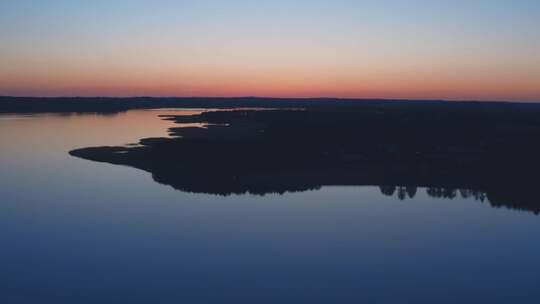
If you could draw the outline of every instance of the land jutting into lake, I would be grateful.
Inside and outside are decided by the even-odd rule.
[[[505,207],[540,213],[540,205],[535,191],[540,165],[540,106],[535,104],[425,101],[340,100],[324,99],[309,100],[263,99],[142,99],[133,100],[65,99],[65,112],[110,112],[123,111],[133,108],[188,107],[237,108],[232,111],[212,111],[190,116],[167,116],[161,118],[174,121],[178,125],[170,129],[171,138],[144,138],[136,145],[129,146],[85,147],[71,151],[71,155],[89,160],[129,166],[150,172],[156,181],[182,191],[225,195],[251,193],[260,195],[308,190],[330,185],[379,185],[383,194],[391,195],[397,192],[400,197],[414,196],[418,187],[427,187],[430,196],[451,198],[459,195],[488,201],[495,207]],[[27,100],[30,106],[19,105],[16,99],[1,104],[0,111],[47,112],[46,104],[58,104],[37,99]],[[204,127],[182,126],[200,122]],[[265,110],[241,109],[243,107],[267,108]]]

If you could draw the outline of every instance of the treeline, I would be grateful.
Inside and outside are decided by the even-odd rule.
[[[354,109],[374,109],[381,106],[391,105],[397,109],[405,109],[422,105],[424,111],[429,111],[441,107],[449,107],[455,111],[463,108],[481,110],[498,108],[502,111],[507,110],[517,110],[538,109],[540,106],[530,103],[480,102],[448,102],[440,100],[401,100],[379,99],[349,99],[327,98],[269,98],[247,97],[233,98],[189,97],[180,98],[176,97],[142,97],[122,98],[100,97],[20,97],[0,96],[0,113],[58,113],[67,112],[90,113],[113,113],[126,111],[132,109],[181,108],[289,108],[293,107],[308,108],[332,108],[338,106],[342,108],[350,107]]]

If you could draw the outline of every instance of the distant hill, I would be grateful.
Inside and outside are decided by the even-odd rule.
[[[483,102],[464,102],[436,100],[396,100],[374,99],[353,99],[319,98],[294,99],[280,98],[265,98],[251,97],[229,98],[196,97],[182,98],[171,97],[167,98],[145,97],[123,98],[99,97],[63,97],[59,98],[31,97],[18,97],[0,96],[0,113],[35,113],[58,112],[91,112],[110,113],[126,111],[132,109],[181,108],[238,108],[255,107],[259,108],[330,107],[352,107],[356,108],[378,106],[391,104],[397,107],[413,107],[421,104],[423,108],[439,107],[460,108],[464,107],[482,109],[488,108],[505,109],[540,109],[540,105],[531,103]]]

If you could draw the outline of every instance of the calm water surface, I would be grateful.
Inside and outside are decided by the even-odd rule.
[[[135,143],[143,137],[167,136],[167,128],[174,124],[157,118],[161,114],[180,114],[176,111],[132,111],[115,115],[0,115],[0,303],[358,303],[362,301],[369,303],[540,303],[540,217],[528,212],[491,207],[489,203],[458,197],[452,200],[430,198],[422,188],[413,199],[400,200],[396,197],[382,195],[378,187],[324,187],[320,190],[290,194],[258,196],[250,195],[224,197],[180,192],[154,182],[150,174],[131,168],[87,161],[69,156],[68,151],[81,147]]]

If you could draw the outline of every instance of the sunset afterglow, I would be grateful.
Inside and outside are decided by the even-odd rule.
[[[366,1],[194,1],[59,1],[22,0],[0,2],[0,34],[2,41],[0,52],[0,95],[27,96],[231,96],[393,98],[540,101],[540,2],[531,0],[427,1],[370,0]]]

